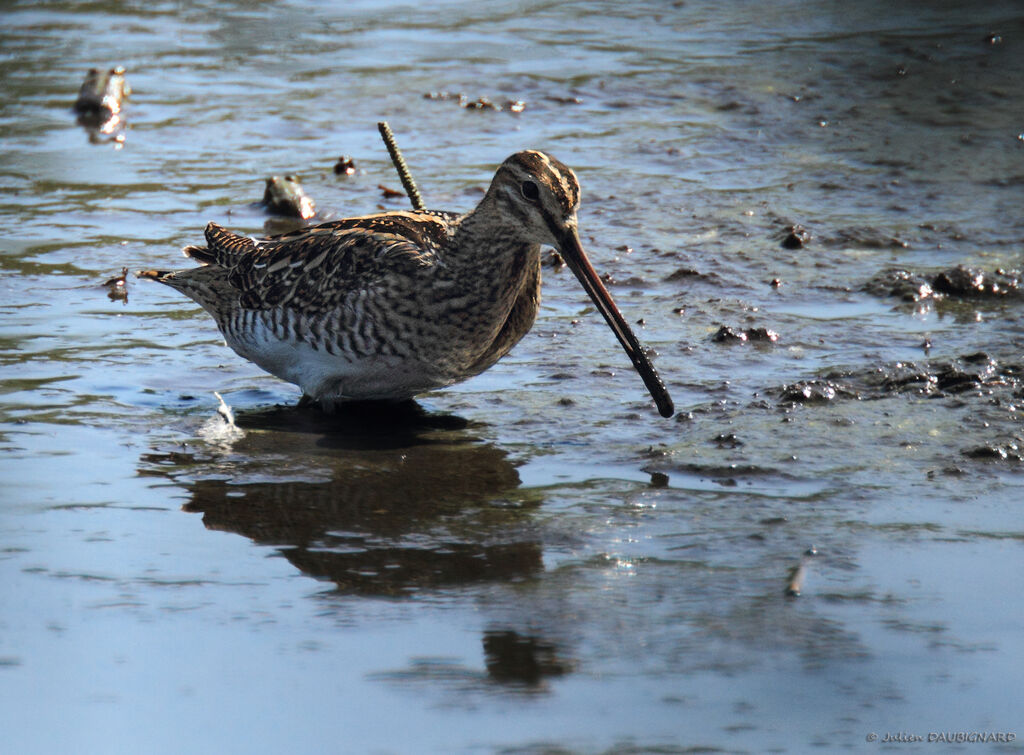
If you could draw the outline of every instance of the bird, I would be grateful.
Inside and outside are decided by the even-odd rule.
[[[538,314],[541,290],[541,246],[557,249],[617,338],[664,417],[671,417],[675,409],[666,387],[589,260],[579,239],[577,216],[581,191],[574,171],[553,157],[535,149],[513,153],[500,165],[478,206],[464,214],[431,210],[391,211],[326,222],[276,236],[258,239],[233,233],[211,221],[205,229],[205,246],[189,245],[182,252],[200,266],[178,271],[140,270],[137,277],[161,282],[193,300],[213,317],[229,348],[262,369],[301,388],[304,401],[331,412],[352,401],[400,401],[468,379],[490,368],[530,330]]]

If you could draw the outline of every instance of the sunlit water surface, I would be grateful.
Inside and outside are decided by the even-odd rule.
[[[9,752],[381,752],[826,751],[867,748],[870,733],[1015,732],[1023,737],[1024,620],[1019,585],[1024,566],[1020,296],[919,303],[880,295],[865,284],[891,267],[931,275],[960,263],[989,271],[1021,267],[1024,21],[1016,5],[912,2],[442,3],[417,8],[385,3],[7,3],[0,26],[0,216],[0,731]],[[497,367],[462,386],[421,397],[417,413],[326,418],[294,407],[298,393],[226,350],[208,317],[169,289],[129,279],[127,300],[109,298],[101,283],[122,269],[174,268],[209,219],[250,234],[264,233],[263,178],[295,173],[327,218],[406,206],[377,188],[399,186],[374,124],[390,121],[430,207],[471,209],[500,160],[519,148],[544,148],[577,170],[583,189],[582,240],[673,391],[679,416],[662,420],[569,272],[545,268],[545,298],[535,330]],[[118,141],[79,126],[70,107],[86,69],[121,64],[133,88]],[[522,112],[467,109],[439,92],[525,103]],[[720,326],[775,330],[776,342],[717,342]],[[225,432],[214,390],[235,409],[241,433]],[[795,222],[812,236],[802,249],[780,243]],[[354,157],[357,175],[338,178],[331,168],[341,153]],[[804,564],[802,595],[785,595],[793,569]],[[938,381],[893,379],[913,369]]]

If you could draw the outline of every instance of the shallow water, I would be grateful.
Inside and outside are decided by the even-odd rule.
[[[1021,732],[1023,526],[1021,296],[905,301],[867,286],[883,270],[1020,269],[1024,20],[1012,1],[967,10],[944,3],[704,3],[452,3],[422,9],[360,2],[341,11],[327,3],[9,3],[2,12],[0,319],[0,728],[11,751],[659,752],[874,749],[869,733]],[[168,289],[129,279],[127,300],[109,298],[101,283],[122,269],[173,268],[209,219],[253,235],[264,231],[263,178],[294,172],[326,217],[405,207],[376,187],[399,186],[374,124],[389,119],[430,207],[469,210],[503,157],[523,147],[547,149],[576,170],[583,188],[581,237],[641,340],[652,347],[680,414],[663,421],[568,271],[545,268],[545,299],[535,329],[494,369],[458,387],[422,396],[417,411],[329,418],[294,407],[298,392],[226,350],[207,316]],[[69,109],[87,68],[124,64],[132,87],[120,143],[89,135]],[[468,110],[432,91],[525,102],[523,113]],[[720,326],[776,330],[777,342],[718,342]],[[361,172],[344,179],[331,173],[338,155],[351,154]],[[240,433],[225,429],[214,390],[234,408]],[[812,235],[801,249],[780,244],[794,222]],[[805,565],[800,597],[785,595],[793,568]]]

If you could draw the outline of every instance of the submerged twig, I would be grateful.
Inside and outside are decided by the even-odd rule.
[[[378,122],[378,127],[393,163],[398,173],[403,186],[415,210],[424,212],[425,208],[422,198],[405,161],[397,145],[390,127],[386,121]]]

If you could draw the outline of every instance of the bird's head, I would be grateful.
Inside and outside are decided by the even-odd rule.
[[[566,233],[576,230],[576,212],[579,205],[580,191],[575,173],[562,163],[540,151],[527,150],[513,154],[505,160],[496,173],[489,192],[497,205],[523,241],[559,248]]]
[[[653,397],[662,416],[669,417],[674,413],[673,403],[663,383],[587,257],[579,239],[576,214],[580,199],[580,189],[575,173],[561,162],[542,152],[529,150],[515,153],[505,160],[495,175],[487,196],[497,207],[505,222],[523,242],[556,247],[614,333]]]

